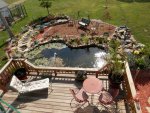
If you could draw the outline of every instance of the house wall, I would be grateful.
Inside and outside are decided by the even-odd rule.
[[[10,12],[8,8],[9,7],[4,7],[0,9],[0,11],[3,16],[3,17],[7,18],[7,17],[11,19],[12,19]],[[2,20],[0,18],[0,27],[3,26]]]
[[[3,7],[5,8],[1,8],[0,11],[4,17],[9,17],[10,15],[10,13],[8,7]]]

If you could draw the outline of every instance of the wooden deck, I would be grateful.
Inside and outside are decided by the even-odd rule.
[[[82,83],[76,82],[74,78],[66,78],[54,77],[50,80],[52,80],[52,90],[51,88],[39,91],[33,92],[28,93],[19,95],[18,93],[13,90],[9,89],[9,91],[4,95],[2,99],[17,108],[22,113],[76,113],[76,109],[71,109],[70,104],[71,99],[73,98],[69,90],[69,88],[80,88],[82,87]],[[99,105],[98,107],[94,106],[91,106],[87,104],[85,104],[84,107],[83,107],[79,109],[79,113],[107,113],[106,110]],[[120,98],[118,102],[117,101],[117,106],[120,111],[119,113],[128,113],[123,99],[125,97],[123,91],[120,91],[118,98]],[[103,82],[103,84],[107,90],[108,83],[107,78],[105,80],[104,76],[102,79],[100,78]],[[94,97],[94,105],[96,105],[98,97],[99,96],[95,94]],[[20,105],[22,105],[22,108],[19,108]],[[90,98],[89,99],[90,101]]]

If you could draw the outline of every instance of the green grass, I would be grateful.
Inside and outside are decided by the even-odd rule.
[[[6,39],[5,38],[4,36],[8,35],[5,33],[7,32],[1,32],[0,35],[0,39],[1,37],[0,42],[0,67],[1,67],[8,61],[4,60],[6,61],[1,60],[5,57],[6,57],[4,49],[4,45],[2,44],[4,44]]]
[[[4,0],[9,4],[19,1],[20,0]]]
[[[134,0],[139,2],[131,2],[132,0],[108,0],[108,9],[110,14],[112,18],[111,20],[106,20],[103,18],[104,12],[105,0],[75,0],[77,1],[71,0],[55,0],[53,3],[51,9],[50,7],[50,12],[54,14],[66,14],[72,17],[73,18],[78,19],[77,13],[79,10],[80,14],[79,20],[82,17],[87,17],[89,14],[90,18],[93,18],[100,19],[104,21],[118,26],[122,25],[126,25],[130,28],[131,28],[132,33],[137,40],[143,43],[150,43],[150,9],[149,11],[150,6],[150,2],[147,1],[149,0]],[[13,32],[16,34],[20,31],[21,27],[25,25],[34,19],[38,18],[38,17],[47,15],[47,10],[40,7],[39,6],[39,1],[37,0],[26,0],[24,3],[26,9],[29,16],[19,21],[11,27]],[[0,44],[1,44],[8,38],[7,34],[3,31],[4,32],[0,32],[0,38]],[[1,46],[0,51],[2,51],[3,48]],[[2,54],[4,54],[4,52],[0,53]],[[11,0],[6,0],[9,1],[13,1]]]

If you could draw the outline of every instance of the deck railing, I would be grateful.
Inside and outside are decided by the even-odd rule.
[[[141,109],[140,104],[136,98],[137,98],[137,94],[133,80],[130,70],[128,62],[126,62],[125,65],[125,73],[126,71],[124,78],[123,84],[124,88],[123,86],[125,93],[126,91],[126,100],[127,98],[126,102],[129,104],[131,112],[132,113],[142,113]]]
[[[45,73],[48,75],[56,76],[61,75],[61,76],[65,75],[67,77],[72,77],[70,76],[74,74],[78,71],[83,70],[87,72],[87,75],[94,75],[97,77],[103,75],[101,76],[105,76],[108,75],[109,71],[109,65],[104,66],[102,69],[92,68],[80,68],[62,67],[39,67],[34,65],[28,61],[24,59],[10,59],[7,63],[0,71],[0,89],[4,92],[8,91],[7,90],[7,86],[11,79],[11,77],[15,71],[16,70],[23,67],[26,69],[27,73],[27,75],[38,76],[43,76],[44,72]],[[126,72],[124,81],[123,82],[124,91],[126,92],[126,99],[129,105],[130,105],[130,109],[131,113],[141,113],[141,111],[139,103],[134,101],[135,95],[136,97],[136,92],[134,84],[129,67],[128,63],[126,61],[125,66],[125,68]],[[75,77],[75,76],[71,76],[73,77]]]

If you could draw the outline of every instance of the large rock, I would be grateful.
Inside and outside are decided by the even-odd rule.
[[[133,42],[129,39],[124,41],[128,44]]]

